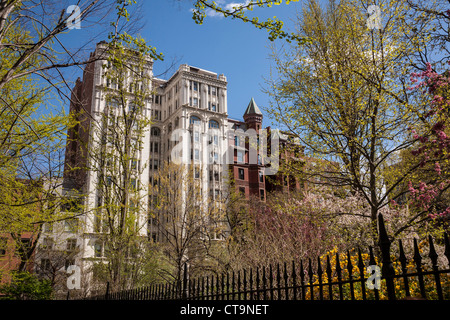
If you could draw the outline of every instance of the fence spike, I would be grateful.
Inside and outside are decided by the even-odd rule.
[[[285,263],[284,261],[284,273],[283,277],[284,279],[285,295],[285,300],[287,300],[289,299],[288,282],[287,265],[286,261]]]
[[[318,256],[317,261],[318,265],[317,270],[318,279],[319,287],[319,296],[320,300],[323,300],[323,291],[322,276],[323,272],[321,264],[320,256]]]
[[[437,295],[438,293],[438,298],[439,300],[443,300],[443,296],[442,289],[440,281],[440,278],[438,264],[438,255],[436,252],[431,235],[429,235],[429,244],[430,248],[429,252],[429,256],[432,262],[432,266],[435,280]]]
[[[339,255],[336,251],[336,269],[337,277],[338,281],[339,293],[340,300],[343,300],[343,290],[342,285],[341,272],[342,270],[340,265],[339,256]]]
[[[270,264],[269,267],[269,278],[270,294],[270,300],[273,300],[273,288],[274,290],[273,281],[273,275],[272,264]]]
[[[422,270],[422,262],[421,264],[422,259],[419,248],[418,247],[417,240],[418,239],[414,238],[414,254],[413,259],[416,264],[417,273],[418,273],[419,286],[422,298],[426,298],[426,294],[425,290],[423,277]]]
[[[227,272],[226,277],[226,286],[227,300],[230,300],[230,292],[229,288],[230,288],[229,276],[229,272]]]
[[[253,273],[252,268],[250,268],[249,275],[249,296],[250,300],[253,300]]]
[[[259,294],[260,282],[259,267],[256,267],[256,292],[255,290],[256,295],[256,299],[258,300],[260,299]]]
[[[293,300],[297,300],[297,284],[296,279],[297,281],[296,274],[295,262],[296,261],[292,260],[292,269],[291,274],[292,280],[293,296]]]
[[[235,300],[235,293],[236,289],[235,284],[236,286],[235,279],[235,273],[233,269],[232,274],[232,284],[231,282],[232,290],[232,300]]]
[[[243,282],[244,296],[244,300],[247,300],[248,299],[247,292],[247,282],[246,269],[244,269],[243,274]]]
[[[238,270],[237,281],[237,291],[239,292],[241,289],[241,275],[240,270]],[[243,289],[244,295],[244,300],[246,300],[246,292],[245,292],[246,290],[245,285]],[[240,300],[241,298],[241,297],[239,294],[237,299]],[[245,268],[244,270],[244,275],[245,273]]]
[[[445,248],[444,255],[446,256],[448,263],[449,269],[450,267],[450,242],[448,236],[448,232],[444,233],[444,240]]]
[[[306,300],[305,289],[305,285],[304,280],[305,274],[303,264],[302,258],[300,261],[300,272],[301,290],[302,294],[301,298],[302,300]]]
[[[328,279],[328,283],[329,299],[332,300],[333,300],[332,285],[332,269],[330,261],[329,255],[327,255],[327,261],[326,272]]]
[[[208,300],[211,300],[212,298],[210,295],[210,290],[212,287],[210,280],[210,276],[207,276],[206,279],[206,295],[208,298]]]
[[[220,290],[219,277],[221,276],[217,275],[216,278],[216,297],[218,301],[220,296],[220,294],[219,296]]]
[[[362,256],[360,248],[358,248],[358,267],[360,275],[361,285],[362,296],[363,300],[366,300],[365,283],[365,265]]]
[[[281,279],[280,266],[278,262],[277,265],[277,299],[280,300],[281,298]]]
[[[354,290],[353,279],[353,266],[351,260],[350,250],[347,250],[347,266],[350,289],[351,296],[351,300],[355,300]]]
[[[221,294],[222,292],[221,300],[224,300],[225,298],[225,286],[224,277],[224,273],[222,273],[221,276]]]
[[[266,269],[264,265],[262,268],[262,280],[263,296],[263,300],[267,300],[266,283],[267,278],[266,277]]]
[[[377,265],[376,262],[374,255],[372,246],[369,246],[369,265]],[[379,300],[379,291],[376,287],[372,290],[374,290],[375,298],[377,300]]]
[[[403,282],[404,283],[405,291],[406,296],[410,297],[409,281],[407,275],[407,259],[404,252],[404,248],[401,239],[399,239],[399,259],[401,266]]]
[[[387,233],[386,228],[384,222],[383,216],[380,212],[378,215],[379,235],[379,245],[381,250],[382,260],[382,275],[385,279],[385,282],[389,301],[390,300],[396,300],[395,292],[395,288],[394,281],[395,272],[390,256],[390,248],[391,242]]]
[[[308,273],[309,277],[310,289],[310,299],[313,300],[314,300],[313,283],[313,274],[311,258],[309,258]]]

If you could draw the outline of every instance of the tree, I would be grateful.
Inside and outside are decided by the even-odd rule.
[[[0,204],[0,231],[9,233],[16,243],[16,248],[21,254],[20,270],[24,270],[37,244],[44,223],[56,222],[77,217],[81,212],[68,212],[59,209],[74,200],[62,191],[62,170],[64,162],[65,134],[68,128],[77,124],[73,119],[66,115],[63,108],[58,105],[52,111],[52,99],[63,99],[70,98],[71,84],[67,77],[67,71],[74,67],[82,66],[93,61],[93,57],[86,57],[81,54],[82,46],[72,49],[65,46],[63,39],[74,17],[81,20],[83,28],[87,28],[86,19],[97,22],[89,25],[106,25],[113,29],[103,28],[100,36],[109,38],[113,44],[119,42],[144,46],[141,39],[132,37],[129,33],[135,26],[128,10],[135,1],[122,0],[106,1],[95,0],[81,7],[79,17],[76,11],[66,13],[67,8],[57,1],[32,1],[6,0],[0,2],[0,88],[0,174],[2,178]],[[32,240],[24,247],[20,237],[25,232],[33,232]],[[146,47],[157,56],[154,48]],[[88,38],[87,43],[93,40]]]
[[[253,9],[257,7],[262,8],[266,7],[270,8],[274,5],[280,5],[284,2],[281,0],[250,0],[240,3],[234,3],[223,5],[214,1],[206,0],[196,0],[194,4],[193,15],[193,20],[198,24],[203,24],[204,19],[206,16],[206,11],[211,10],[230,18],[239,20],[245,23],[250,23],[259,29],[265,29],[269,34],[269,39],[272,41],[278,38],[280,39],[284,39],[288,42],[295,41],[300,44],[304,43],[306,39],[298,36],[296,33],[290,33],[283,30],[284,22],[278,19],[277,17],[269,18],[265,21],[260,21],[258,17],[250,18],[246,13],[246,11],[253,11]],[[291,2],[296,2],[299,0],[286,0],[286,6]]]
[[[13,274],[13,278],[10,284],[4,284],[0,286],[0,291],[3,295],[0,299],[9,300],[46,300],[51,299],[52,293],[52,289],[48,280],[40,280],[34,275],[27,272],[16,272]]]
[[[117,42],[114,48],[109,47],[104,56],[106,85],[101,92],[106,105],[94,118],[90,130],[89,141],[83,141],[87,144],[88,160],[86,169],[90,172],[95,185],[86,195],[87,203],[85,211],[87,217],[93,217],[93,221],[87,221],[87,228],[92,225],[95,233],[100,233],[96,243],[96,257],[106,257],[106,263],[101,262],[93,269],[107,271],[100,277],[110,282],[112,291],[133,288],[141,272],[142,258],[150,247],[146,239],[147,203],[147,180],[138,180],[148,175],[147,164],[148,159],[143,150],[144,137],[148,135],[150,125],[149,110],[151,71],[151,61],[145,44],[131,47],[126,44]],[[90,204],[89,198],[94,199],[95,205]]]
[[[220,195],[211,195],[203,190],[202,181],[203,172],[202,165],[187,165],[165,162],[161,168],[153,177],[154,182],[149,191],[151,201],[150,208],[150,227],[156,234],[166,258],[170,268],[163,271],[167,280],[180,281],[183,277],[183,271],[186,263],[189,267],[189,276],[196,276],[208,271],[217,270],[217,262],[215,258],[225,237],[227,226],[225,219],[225,199]]]
[[[330,2],[325,12],[316,1],[309,1],[298,18],[298,35],[312,40],[301,46],[294,45],[274,57],[279,78],[268,81],[267,91],[272,97],[271,107],[267,111],[276,120],[286,126],[291,133],[297,136],[306,147],[305,151],[307,156],[320,158],[338,164],[338,170],[333,166],[315,166],[312,171],[303,172],[310,183],[315,183],[315,177],[319,177],[328,184],[345,188],[351,194],[360,194],[368,204],[367,218],[374,230],[373,238],[376,243],[376,218],[381,209],[398,196],[394,192],[396,186],[407,179],[420,165],[419,160],[408,164],[387,188],[382,174],[392,165],[397,153],[412,146],[414,142],[408,134],[408,128],[419,123],[425,103],[421,97],[409,93],[406,78],[412,70],[410,62],[413,53],[424,46],[424,38],[412,32],[411,27],[404,23],[401,14],[407,9],[404,1],[386,1],[378,3],[383,18],[380,30],[367,28],[367,8],[364,3],[356,1]],[[292,174],[302,172],[291,166]],[[404,33],[410,37],[408,44],[404,40]]]

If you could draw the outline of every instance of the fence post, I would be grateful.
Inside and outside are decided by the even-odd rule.
[[[105,296],[105,300],[108,300],[109,298],[109,291],[110,285],[109,280],[107,283]]]
[[[395,273],[390,256],[390,249],[391,241],[390,241],[384,224],[384,220],[382,215],[380,212],[378,216],[379,232],[379,244],[381,252],[382,258],[382,276],[386,279],[387,294],[389,300],[396,300],[395,294],[394,277]]]
[[[187,267],[187,263],[185,263],[184,266],[183,278],[182,287],[182,299],[187,299],[187,293],[188,295],[187,289],[188,291],[188,286],[187,280],[188,282]]]

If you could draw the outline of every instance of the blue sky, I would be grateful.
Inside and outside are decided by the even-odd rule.
[[[139,22],[143,24],[140,34],[151,45],[164,54],[166,61],[154,63],[154,74],[164,79],[168,78],[177,69],[179,65],[184,63],[221,74],[225,74],[228,81],[228,113],[231,118],[240,120],[252,96],[260,107],[268,106],[269,97],[261,91],[261,86],[265,85],[264,79],[269,77],[271,63],[269,59],[271,41],[268,38],[268,32],[256,28],[251,24],[217,15],[209,15],[204,21],[203,25],[197,25],[192,18],[193,0],[141,0],[142,5],[141,18]],[[87,39],[96,38],[83,47],[85,54],[94,50],[96,42],[103,40],[97,34],[108,27],[107,23],[103,26],[94,26],[88,21],[81,21],[81,29],[72,29],[62,38],[66,44],[73,49],[85,44]],[[300,7],[302,1],[266,8],[255,8],[251,14],[256,15],[261,19],[276,16],[285,22],[285,29],[289,31],[290,19],[294,18],[296,9]],[[81,70],[74,70],[69,78],[74,81],[81,75]],[[225,5],[242,0],[217,0],[216,2]],[[174,68],[167,75],[161,75],[171,64],[176,61]],[[263,121],[266,126],[272,124],[267,115]],[[60,4],[63,6],[71,2],[67,1]],[[277,40],[276,43],[281,44],[284,40]]]
[[[226,74],[228,82],[228,113],[231,118],[241,119],[252,96],[259,106],[268,106],[268,96],[261,91],[261,85],[264,85],[264,78],[269,76],[271,64],[269,60],[270,44],[267,31],[256,28],[250,24],[216,15],[207,17],[202,25],[198,25],[193,21],[191,10],[193,1],[183,0],[145,0],[144,8],[145,27],[142,31],[142,36],[165,55],[165,61],[155,63],[154,70],[156,75],[166,70],[174,60],[178,61],[177,65],[185,63],[221,74]],[[255,8],[252,14],[257,14],[260,18],[277,16],[287,24],[295,15],[296,3],[292,3],[288,5],[275,6],[271,8]],[[269,120],[267,116],[263,124],[269,125]],[[232,1],[222,1],[226,4]]]

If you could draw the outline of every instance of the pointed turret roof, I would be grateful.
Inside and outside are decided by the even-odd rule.
[[[249,103],[247,108],[243,116],[253,114],[257,114],[262,115],[262,112],[261,112],[253,98],[252,96],[250,103]]]

